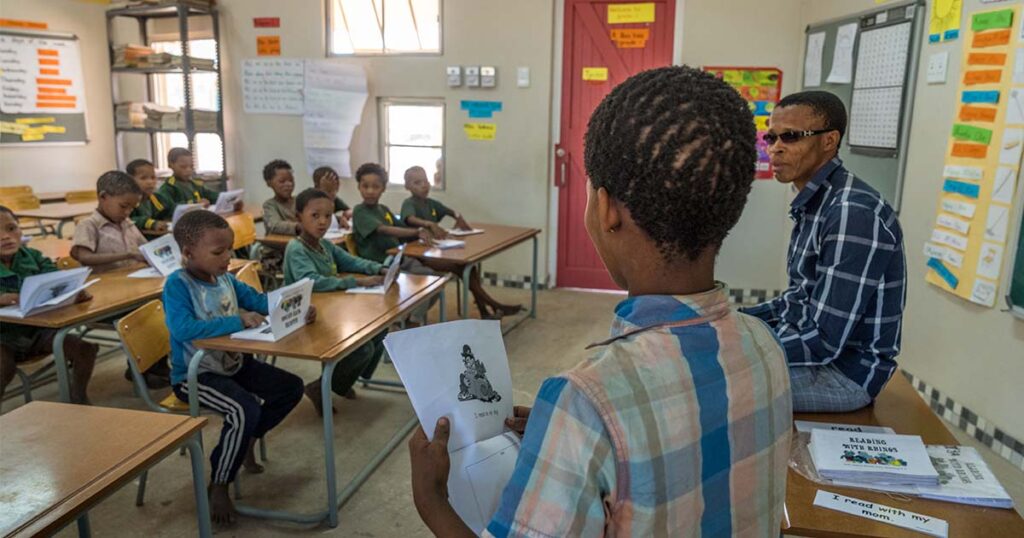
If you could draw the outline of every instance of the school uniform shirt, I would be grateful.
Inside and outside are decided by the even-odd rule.
[[[388,207],[378,203],[373,206],[358,204],[353,211],[352,223],[358,255],[363,258],[380,263],[386,259],[388,250],[396,248],[401,244],[398,238],[377,232],[377,228],[383,225],[388,226],[403,226],[401,220],[395,217]]]
[[[336,213],[344,211],[347,211],[351,208],[339,197],[335,197],[333,202],[334,206],[334,212]]]
[[[412,195],[404,201],[401,210],[402,222],[408,225],[408,218],[412,216],[432,222],[438,223],[447,215],[455,213],[442,203],[432,198],[420,199]]]
[[[0,262],[0,294],[13,293],[19,293],[25,278],[39,274],[57,271],[58,269],[54,262],[35,249],[25,246],[21,246],[12,258],[10,265]],[[20,352],[31,346],[41,329],[34,327],[10,323],[0,323],[0,342],[13,351]]]
[[[354,276],[338,277],[339,272],[372,275],[379,274],[383,266],[379,263],[351,255],[344,249],[327,240],[321,238],[318,243],[321,250],[313,249],[298,237],[290,241],[286,247],[284,259],[284,270],[285,284],[288,285],[305,278],[313,280],[313,292],[323,292],[348,289],[357,286]]]
[[[267,234],[280,234],[294,236],[296,235],[296,226],[298,219],[295,207],[295,201],[294,197],[285,203],[279,202],[276,197],[265,201],[263,204],[263,221],[265,228]]]
[[[91,215],[76,224],[73,238],[72,247],[83,247],[96,254],[110,254],[137,251],[139,247],[148,241],[131,220],[127,219],[119,223],[114,223],[101,214],[98,210],[94,210]],[[128,266],[137,263],[131,259],[122,261],[92,266],[93,270],[99,272],[112,270]]]
[[[193,344],[194,340],[227,335],[245,329],[239,313],[239,308],[268,316],[268,304],[266,295],[239,281],[230,272],[218,276],[215,283],[205,282],[192,277],[185,269],[179,269],[166,278],[162,299],[166,311],[165,322],[170,333],[171,349],[171,383],[176,385],[186,380],[189,362],[198,349]],[[221,351],[208,351],[200,361],[198,372],[230,376],[237,372],[243,363],[241,354]]]
[[[847,377],[860,385],[875,398],[894,372],[901,339],[901,323],[905,300],[906,271],[902,231],[895,212],[879,193],[843,167],[841,159],[835,158],[818,171],[791,203],[790,216],[794,222],[788,256],[789,287],[781,296],[762,304],[743,310],[768,322],[780,338],[791,366],[817,366],[833,364]]]
[[[142,201],[131,214],[130,218],[139,230],[152,230],[158,222],[171,222],[176,204],[172,201],[157,191],[144,198]]]
[[[538,392],[512,476],[504,490],[499,509],[487,527],[487,536],[777,536],[784,507],[792,419],[788,369],[776,337],[762,321],[730,310],[726,289],[720,284],[709,292],[685,296],[654,295],[631,297],[616,305],[610,340],[596,344],[598,353],[563,374],[545,381]]]
[[[157,192],[169,199],[176,204],[189,204],[200,203],[204,198],[211,203],[215,203],[219,193],[213,191],[208,189],[202,185],[196,184],[194,180],[185,180],[172,176],[165,181],[160,187]]]

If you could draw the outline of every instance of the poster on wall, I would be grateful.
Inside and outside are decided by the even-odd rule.
[[[758,156],[756,178],[761,179],[770,179],[774,178],[766,145],[762,137],[768,131],[768,121],[772,111],[781,97],[782,71],[776,68],[764,67],[704,67],[705,71],[713,74],[735,88],[747,101],[754,116],[757,133],[757,144]]]
[[[1011,235],[1009,226],[1015,198],[1016,178],[1020,175],[1021,151],[1024,146],[1024,114],[1018,113],[1016,96],[1024,89],[1024,78],[1014,76],[1021,63],[1022,49],[1010,39],[1010,31],[1020,24],[1021,6],[1008,6],[1001,9],[976,12],[968,16],[962,48],[961,80],[957,94],[955,119],[949,130],[949,143],[942,175],[937,182],[940,193],[935,227],[924,250],[929,259],[926,280],[941,289],[979,305],[993,307],[1000,295],[998,289]]]

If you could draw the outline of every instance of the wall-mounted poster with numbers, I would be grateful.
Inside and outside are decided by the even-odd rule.
[[[79,42],[74,35],[4,29],[0,33],[0,83],[2,87],[0,94],[0,145],[20,144],[31,145],[82,143],[87,141],[85,114],[85,96]]]
[[[898,149],[901,109],[904,93],[904,83],[912,29],[910,21],[900,24],[862,31],[860,39],[850,114],[849,143],[851,147],[861,147],[894,150]]]
[[[704,67],[705,71],[713,74],[735,88],[748,103],[751,111],[754,115],[757,132],[757,141],[758,157],[756,179],[773,179],[773,174],[766,144],[763,139],[763,135],[768,129],[768,120],[775,105],[781,99],[782,71],[776,68],[760,67]]]

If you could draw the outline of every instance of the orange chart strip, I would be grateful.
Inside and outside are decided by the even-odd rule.
[[[41,65],[45,65],[58,66],[59,64],[59,60],[57,59],[45,58],[39,58],[37,62]]]
[[[58,56],[58,51],[53,49],[37,49],[37,52],[39,56]]]
[[[955,157],[961,157],[983,159],[987,156],[987,146],[979,144],[959,143],[954,143],[953,145],[951,154]]]
[[[75,108],[77,104],[73,103],[57,102],[37,102],[36,105],[37,108]]]
[[[967,85],[986,84],[991,83],[999,83],[1001,79],[1002,69],[995,69],[993,70],[985,70],[967,71],[964,75],[964,84]]]
[[[1005,45],[1010,42],[1011,32],[1008,28],[1007,30],[993,31],[975,33],[973,38],[972,45],[975,48],[981,48],[993,46]]]
[[[49,85],[66,86],[70,86],[72,81],[69,79],[63,79],[41,78],[37,78],[35,82],[39,85]]]
[[[73,95],[66,95],[44,94],[37,95],[37,100],[42,100],[65,101],[74,101],[78,98]]]
[[[53,94],[62,94],[60,95],[66,94],[66,88],[47,87],[41,86],[36,88],[38,93]]]
[[[960,111],[959,119],[962,121],[978,121],[993,122],[995,121],[998,109],[990,107],[982,107],[978,106],[964,105]]]
[[[44,68],[40,68],[39,70],[40,74],[45,75],[51,75],[58,76],[61,74],[60,73],[59,69]]]
[[[1006,53],[970,53],[967,60],[968,65],[988,65],[1001,66],[1005,64],[1006,60]]]

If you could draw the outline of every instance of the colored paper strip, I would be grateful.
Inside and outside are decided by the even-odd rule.
[[[56,101],[74,101],[78,98],[73,95],[42,94],[36,96],[37,100]]]
[[[991,104],[997,104],[999,101],[999,91],[964,91],[961,98],[962,102],[976,104],[980,103]]]
[[[968,65],[991,65],[1000,66],[1005,65],[1006,57],[1006,53],[969,53],[967,61]]]
[[[59,54],[57,50],[51,49],[37,49],[37,54],[40,56],[58,56]]]
[[[1003,9],[1005,10],[994,11],[974,14],[972,18],[972,30],[976,32],[993,29],[1008,28],[1012,25],[1013,13],[1013,9]]]
[[[1001,79],[1002,71],[1000,68],[995,70],[978,70],[968,71],[964,73],[964,85],[971,85],[995,83],[999,83]]]
[[[66,86],[70,86],[72,82],[70,79],[61,79],[41,78],[37,78],[36,83],[40,85],[49,85]]]
[[[972,44],[973,48],[983,48],[995,46],[1005,45],[1010,42],[1011,32],[1009,29],[1003,30],[984,32],[974,34],[974,38]]]
[[[37,87],[37,93],[62,94],[66,94],[66,88],[50,87]]]
[[[57,102],[37,102],[36,105],[37,108],[76,108],[76,103]]]
[[[608,80],[608,67],[584,67],[582,70],[582,77],[584,81],[597,81],[599,82]]]
[[[38,61],[39,65],[59,66],[59,59],[43,58],[39,58]]]
[[[954,143],[952,150],[951,155],[955,157],[960,157],[982,159],[986,157],[988,148],[984,145],[969,143]]]
[[[21,139],[26,142],[43,140],[45,137],[45,135],[40,133],[26,133],[21,135]]]
[[[978,198],[980,191],[980,185],[972,184],[950,179],[945,179],[943,186],[943,191],[954,194],[958,194],[970,198]]]
[[[963,124],[953,124],[952,136],[959,140],[964,140],[988,145],[991,141],[992,135],[992,130]]]
[[[960,110],[959,119],[962,121],[970,121],[993,122],[995,121],[998,110],[998,108],[973,106],[969,105],[963,105]]]
[[[29,117],[27,118],[18,118],[14,121],[19,124],[34,124],[51,123],[55,122],[55,117]]]
[[[460,109],[467,111],[470,118],[491,118],[494,112],[500,112],[503,108],[502,102],[498,101],[476,101],[462,100],[460,103]]]
[[[39,30],[48,30],[48,23],[44,22],[31,21],[11,19],[4,19],[0,19],[0,27],[25,28]]]
[[[943,263],[943,262],[935,258],[930,258],[926,265],[934,271],[951,288],[956,289],[959,283],[958,279]]]
[[[655,3],[651,2],[643,3],[609,4],[607,14],[607,20],[609,24],[638,23],[651,23],[655,22]]]
[[[496,124],[492,123],[464,123],[464,130],[469,140],[479,140],[490,141],[495,139],[496,135]]]
[[[60,73],[59,69],[49,68],[40,68],[39,70],[40,74],[45,75],[49,75],[58,76],[61,74]]]
[[[259,28],[280,28],[280,17],[253,17],[253,23],[254,27]]]

